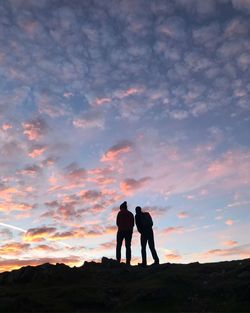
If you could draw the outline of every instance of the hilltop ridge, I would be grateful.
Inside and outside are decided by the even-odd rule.
[[[54,265],[47,263],[37,266],[27,266],[17,270],[0,274],[0,312],[146,312],[191,312],[198,311],[207,312],[211,311],[222,312],[250,312],[250,259],[213,263],[201,264],[197,262],[188,264],[173,264],[167,263],[153,267],[141,268],[137,266],[127,266],[123,264],[118,264],[115,260],[103,258],[101,263],[85,262],[83,266],[71,268],[64,264],[58,264]]]

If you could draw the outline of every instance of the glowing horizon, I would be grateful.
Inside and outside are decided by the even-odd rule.
[[[161,262],[208,262],[248,258],[250,254],[249,232],[250,178],[250,70],[250,4],[248,0],[174,0],[111,0],[105,1],[7,0],[0,4],[1,29],[0,68],[1,81],[0,90],[0,167],[1,171],[0,192],[0,225],[1,243],[0,272],[47,261],[78,265],[90,260],[101,260],[102,256],[115,258],[116,218],[120,204],[126,199],[130,211],[134,213],[137,204],[153,216],[156,247]],[[135,226],[132,244],[133,265],[141,260],[139,236]],[[153,260],[148,250],[149,263]]]

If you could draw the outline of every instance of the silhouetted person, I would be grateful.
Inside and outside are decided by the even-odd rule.
[[[142,263],[138,265],[145,266],[147,266],[146,245],[148,244],[151,251],[152,256],[154,260],[154,265],[158,265],[159,263],[159,259],[157,253],[155,249],[154,239],[153,228],[152,230],[153,223],[152,219],[149,213],[147,212],[142,212],[141,207],[137,206],[136,208],[136,212],[135,219],[137,228],[141,235],[141,245]]]
[[[116,254],[116,258],[119,263],[121,259],[121,250],[123,239],[125,239],[126,255],[126,264],[130,265],[131,257],[131,243],[134,224],[134,216],[131,212],[127,210],[127,203],[125,200],[120,206],[120,210],[117,216],[116,223],[118,227],[117,237]]]

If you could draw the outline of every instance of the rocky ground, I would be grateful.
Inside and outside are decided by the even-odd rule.
[[[193,263],[187,265],[166,263],[155,267],[142,268],[135,266],[128,267],[124,264],[118,264],[113,260],[103,258],[102,263],[85,262],[83,266],[71,268],[63,264],[52,265],[46,264],[34,267],[29,266],[10,272],[0,273],[0,312],[109,312],[250,312],[250,259],[235,261],[203,264]]]

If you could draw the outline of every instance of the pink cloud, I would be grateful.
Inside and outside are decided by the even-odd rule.
[[[41,168],[39,166],[35,165],[30,165],[32,166],[28,166],[21,170],[17,171],[17,174],[19,174],[31,176],[36,176],[41,173]]]
[[[238,242],[233,240],[231,240],[223,242],[223,245],[228,246],[235,246],[239,243]]]
[[[26,252],[30,247],[30,244],[26,243],[14,242],[12,243],[8,243],[4,245],[0,246],[0,254],[3,255],[19,255]]]
[[[124,154],[132,151],[133,145],[130,141],[124,140],[113,146],[102,156],[101,161],[104,162],[108,161],[112,161],[116,160]]]
[[[0,258],[0,270],[1,272],[5,271],[9,271],[24,266],[29,266],[27,265],[35,266],[46,263],[56,264],[57,263],[63,263],[72,266],[77,265],[81,260],[82,259],[78,256],[70,256],[66,257],[50,257],[31,259],[8,259]]]
[[[189,216],[187,212],[183,211],[179,213],[178,214],[178,218],[183,219],[187,218]]]
[[[139,94],[142,92],[143,92],[144,88],[140,87],[130,87],[132,88],[128,88],[127,90],[120,92],[119,91],[118,97],[121,98],[125,98],[132,95]]]
[[[144,187],[151,179],[151,177],[144,177],[138,180],[130,178],[126,179],[122,182],[121,181],[120,187],[122,192],[126,194],[131,194],[136,191]]]
[[[95,105],[98,106],[100,106],[110,103],[112,99],[110,98],[97,98],[95,101]]]
[[[2,125],[2,129],[5,131],[6,131],[12,128],[12,125],[9,123],[5,123]]]
[[[216,249],[210,250],[204,253],[203,256],[211,258],[210,257],[216,256],[223,257],[234,256],[238,258],[249,258],[250,256],[250,246],[248,245],[242,245],[240,246],[234,246],[233,248],[221,249]]]
[[[234,220],[233,219],[229,219],[225,222],[228,226],[232,226],[234,224]]]
[[[31,151],[30,151],[28,155],[30,156],[28,157],[34,158],[38,157],[44,154],[44,153],[47,149],[47,147],[43,146],[34,146]]]
[[[29,140],[37,140],[43,135],[47,133],[48,129],[47,123],[42,119],[41,118],[37,118],[37,119],[26,122],[22,124],[24,130],[24,134],[28,137]]]
[[[143,211],[148,212],[155,217],[158,217],[163,215],[170,210],[170,207],[166,206],[167,207],[150,206],[145,206],[147,207],[142,207]]]
[[[52,234],[56,232],[56,228],[54,227],[44,227],[46,226],[42,227],[28,229],[24,236],[24,240],[30,242],[37,242],[42,241],[46,239],[46,237],[48,237]]]
[[[1,187],[0,185],[0,199],[2,199],[6,201],[7,203],[7,201],[11,201],[12,197],[15,195],[22,195],[22,192],[15,187],[9,187],[3,186]]]
[[[6,201],[2,203],[0,203],[0,211],[6,212],[19,211],[29,211],[33,209],[34,209],[35,205],[31,205],[26,203],[10,202]]]
[[[73,125],[77,128],[89,129],[90,128],[98,128],[103,129],[105,124],[105,120],[103,115],[99,112],[93,112],[89,111],[91,112],[87,112],[80,117],[73,120]]]
[[[114,240],[111,241],[103,243],[100,244],[100,248],[104,250],[110,250],[115,248],[116,246],[116,241]]]
[[[163,228],[163,232],[164,234],[168,234],[179,233],[177,234],[183,233],[184,229],[182,226],[179,226],[175,227],[168,227],[164,229]]]
[[[165,257],[166,261],[180,261],[182,259],[181,255],[173,253],[169,253],[165,254]]]

